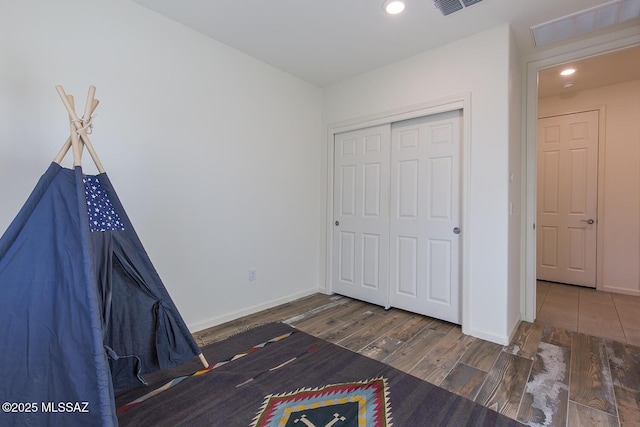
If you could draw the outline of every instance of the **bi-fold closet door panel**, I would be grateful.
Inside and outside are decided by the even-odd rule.
[[[388,307],[396,307],[460,324],[460,249],[459,244],[461,111],[458,110],[340,134],[335,138],[333,285],[334,292]]]

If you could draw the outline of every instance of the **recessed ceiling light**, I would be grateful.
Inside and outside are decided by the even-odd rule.
[[[576,70],[572,68],[569,68],[564,70],[559,73],[563,76],[568,76],[573,74],[577,71]]]
[[[383,9],[389,14],[395,15],[400,13],[405,9],[405,5],[404,1],[396,0],[386,0],[383,4]]]

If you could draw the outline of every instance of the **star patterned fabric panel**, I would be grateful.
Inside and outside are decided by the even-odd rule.
[[[124,230],[124,225],[115,210],[107,194],[103,189],[97,177],[98,176],[84,175],[83,179],[87,204],[90,232],[102,232],[112,230]]]

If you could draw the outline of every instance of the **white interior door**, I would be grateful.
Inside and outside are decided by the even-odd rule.
[[[388,212],[389,200],[389,159],[390,125],[383,125],[335,135],[334,201],[333,270],[332,286],[334,292],[383,306],[388,306],[388,280],[389,234]]]
[[[537,278],[541,280],[596,287],[597,187],[598,141],[598,110],[538,119],[537,192]]]
[[[390,264],[390,305],[456,323],[461,324],[460,285],[460,228],[460,156],[462,112],[459,110],[400,122],[392,124],[391,163]]]

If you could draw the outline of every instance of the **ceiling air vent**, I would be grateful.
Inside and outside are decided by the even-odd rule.
[[[615,0],[582,11],[530,27],[535,46],[540,46],[568,38],[588,33],[594,31],[628,20],[640,17],[640,0]]]
[[[469,6],[478,3],[483,0],[434,0],[435,5],[441,12],[445,16]]]

